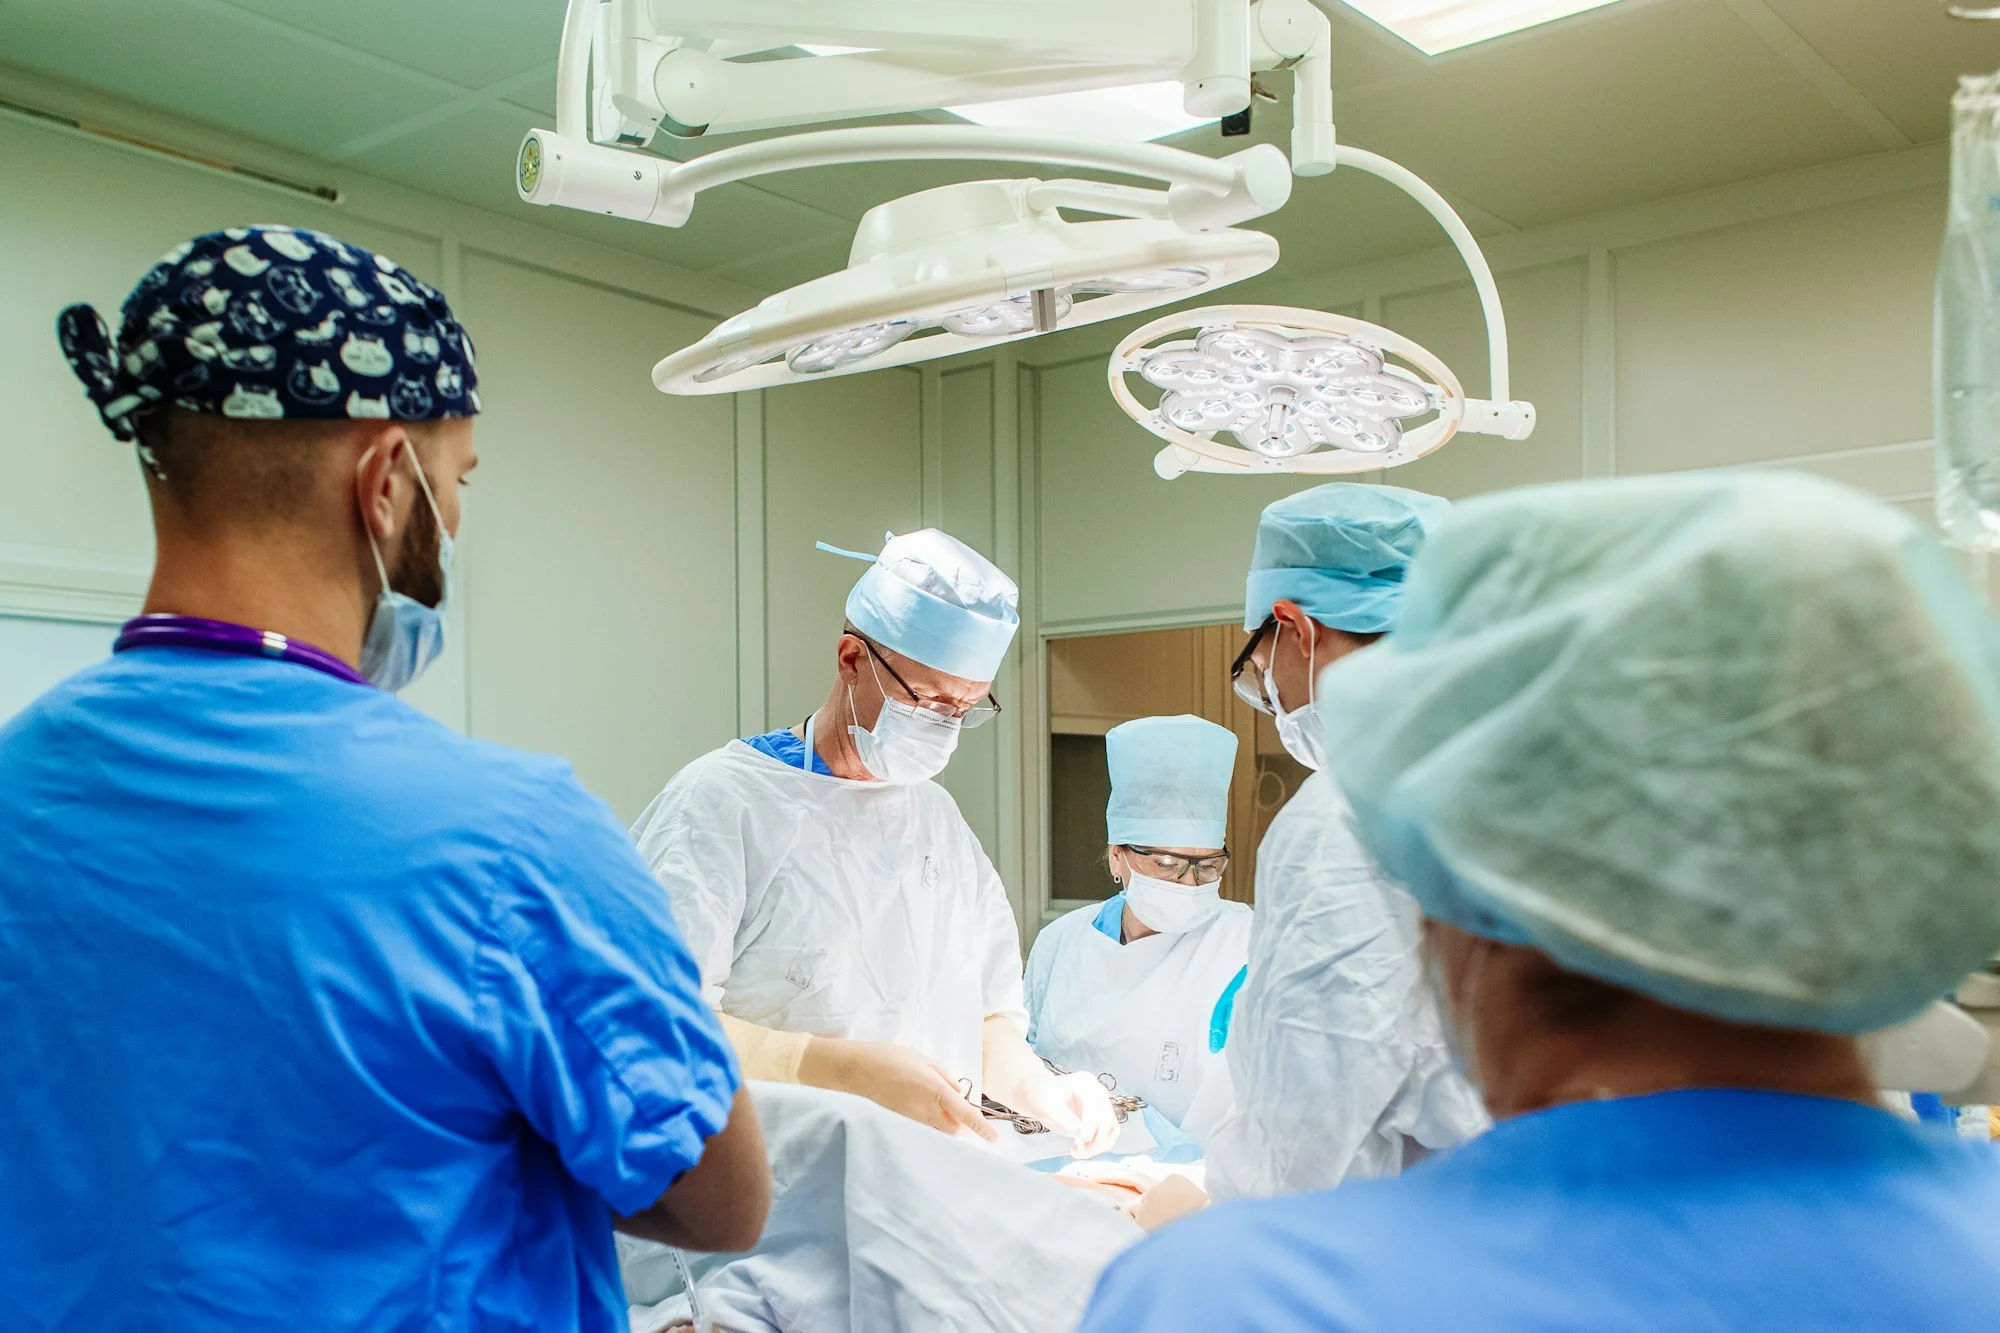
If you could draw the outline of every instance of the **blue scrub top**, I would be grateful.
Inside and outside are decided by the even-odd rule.
[[[2000,1156],[1988,1145],[1958,1142],[1858,1103],[1763,1092],[1703,1090],[1564,1106],[1515,1119],[1397,1179],[1354,1182],[1332,1191],[1217,1207],[1168,1228],[1119,1259],[1102,1280],[1080,1333],[1158,1333],[1476,1329],[1504,1333],[1689,1333],[1694,1330],[1995,1330],[2000,1324]]]
[[[805,748],[803,739],[788,728],[743,738],[743,743],[791,767],[804,768]],[[832,771],[818,754],[813,753],[810,772],[824,776],[833,776]]]
[[[581,789],[565,763],[462,738],[388,694],[288,662],[156,647],[123,653],[66,681],[0,729],[0,1262],[0,1323],[9,1329],[337,1329],[620,1330],[626,1322],[610,1222],[657,1201],[725,1122],[739,1076],[662,893],[608,809]]]

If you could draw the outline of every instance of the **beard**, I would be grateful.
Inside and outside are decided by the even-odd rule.
[[[420,492],[414,499],[410,521],[389,565],[391,588],[428,607],[440,606],[444,592],[439,526],[429,501]]]

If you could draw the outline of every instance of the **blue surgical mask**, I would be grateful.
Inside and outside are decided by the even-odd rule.
[[[453,588],[453,539],[444,524],[422,468],[412,451],[410,456],[421,490],[436,519],[439,536],[438,559],[443,593],[437,606],[433,608],[391,588],[385,564],[371,527],[367,532],[381,584],[361,651],[359,669],[366,678],[384,691],[399,692],[418,678],[445,648],[445,623]]]

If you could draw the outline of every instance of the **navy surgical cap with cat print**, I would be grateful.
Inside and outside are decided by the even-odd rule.
[[[162,405],[238,419],[391,419],[426,421],[478,413],[477,379],[469,340],[440,293],[392,261],[321,232],[277,226],[254,226],[204,234],[177,247],[149,270],[125,301],[115,348],[97,311],[85,303],[63,309],[57,324],[62,351],[114,436],[134,440],[134,416]]]

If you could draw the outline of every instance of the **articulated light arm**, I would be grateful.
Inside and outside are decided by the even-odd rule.
[[[1158,144],[1085,139],[1063,134],[966,125],[922,125],[826,130],[743,144],[678,163],[534,130],[524,140],[516,179],[521,196],[530,203],[564,205],[667,226],[684,225],[701,191],[779,171],[887,160],[967,160],[1033,163],[1104,171],[1165,182],[1164,211],[1184,232],[1213,231],[1275,211],[1289,199],[1292,175],[1283,151],[1271,145],[1257,145],[1219,160]]]
[[[587,113],[591,54],[600,0],[569,0],[561,34],[557,75],[557,136],[580,143],[588,139]]]
[[[1396,186],[1422,205],[1445,230],[1468,268],[1482,310],[1488,338],[1489,366],[1489,399],[1468,399],[1464,429],[1516,439],[1526,438],[1535,425],[1532,405],[1511,400],[1510,356],[1505,318],[1493,273],[1474,236],[1448,202],[1416,174],[1385,157],[1341,144],[1335,150],[1336,162],[1371,174]]]

